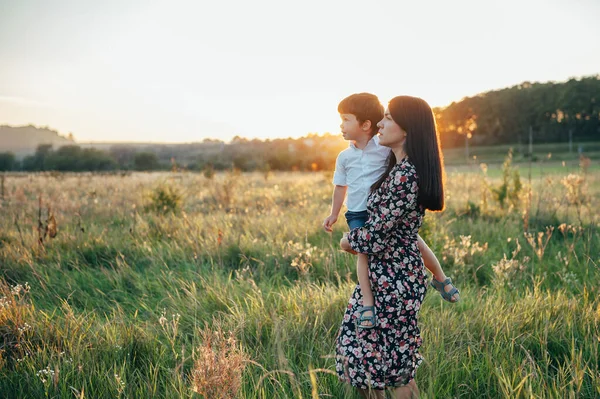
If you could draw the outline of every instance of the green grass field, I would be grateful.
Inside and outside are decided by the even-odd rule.
[[[570,149],[568,143],[545,143],[541,144],[535,143],[532,147],[532,157],[529,156],[529,148],[527,143],[507,145],[473,146],[469,147],[469,155],[468,160],[466,151],[464,147],[454,148],[444,150],[445,163],[448,166],[458,166],[468,164],[476,164],[480,163],[495,164],[500,164],[504,161],[504,157],[511,148],[513,150],[515,162],[528,164],[532,159],[534,164],[552,162],[564,162],[567,164],[578,164],[580,155],[579,150],[581,150],[581,155],[596,161],[600,160],[600,142],[583,142],[579,143],[574,143]]]
[[[2,272],[0,302],[0,398],[230,398],[358,398],[334,376],[334,340],[348,299],[356,283],[355,258],[338,250],[338,241],[346,227],[341,216],[332,235],[321,231],[321,221],[328,215],[331,192],[329,173],[219,174],[210,180],[198,174],[159,173],[122,175],[61,174],[7,175],[0,211],[0,265]],[[485,175],[479,165],[447,168],[447,210],[428,216],[421,232],[461,291],[461,302],[455,305],[443,302],[437,293],[429,291],[420,314],[424,362],[418,371],[417,382],[424,398],[594,398],[600,396],[599,216],[600,184],[597,161],[592,161],[585,173],[573,162],[563,167],[560,160],[533,163],[531,180],[523,163],[513,167],[503,188],[501,165],[490,164]],[[42,231],[49,230],[43,244],[39,244],[39,196],[42,200]],[[56,219],[57,236],[50,239],[54,227],[47,208]],[[515,169],[520,178],[515,191]]]

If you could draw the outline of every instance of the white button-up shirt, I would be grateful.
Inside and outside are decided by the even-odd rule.
[[[391,149],[380,145],[378,136],[374,136],[367,144],[363,150],[359,149],[351,142],[348,148],[342,151],[337,157],[335,170],[333,178],[333,185],[348,186],[346,205],[349,211],[357,212],[366,210],[367,199],[369,194],[371,185],[376,182],[386,169],[386,159]]]

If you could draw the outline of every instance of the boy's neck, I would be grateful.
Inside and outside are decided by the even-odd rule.
[[[367,136],[358,140],[354,140],[354,144],[356,148],[362,150],[366,147],[368,143],[371,139],[373,137],[369,137]]]

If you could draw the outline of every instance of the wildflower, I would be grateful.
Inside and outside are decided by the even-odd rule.
[[[4,295],[1,299],[0,297],[0,310],[2,310],[11,306],[12,302],[5,296]]]
[[[28,331],[32,329],[32,328],[28,323],[24,323],[23,327],[19,327],[18,330],[20,335],[21,335]]]
[[[117,386],[118,393],[120,394],[124,391],[125,385],[124,381],[122,381],[121,377],[117,374],[115,372],[114,376]]]
[[[542,260],[546,248],[554,230],[554,226],[547,226],[545,232],[539,232],[535,235],[531,233],[525,232],[524,235],[528,243],[532,248],[540,261]]]
[[[467,236],[459,235],[460,243],[453,239],[447,240],[443,249],[443,259],[446,260],[450,258],[453,259],[455,264],[459,266],[465,266],[475,254],[485,252],[488,248],[488,242],[481,245],[477,242],[471,242],[471,235]]]
[[[161,317],[159,319],[159,324],[164,327],[164,326],[167,321],[166,316],[165,318],[166,313],[166,309],[164,310],[163,311]]]
[[[55,373],[56,372],[49,367],[51,366],[47,366],[45,369],[39,370],[36,374],[41,380],[44,384],[50,379],[54,379]]]
[[[18,296],[23,288],[24,287],[20,284],[19,284],[12,286],[11,293],[14,296]]]
[[[28,351],[27,353],[26,351],[23,357],[24,358],[18,358],[16,359],[17,363],[20,363],[26,360],[26,359],[29,355]]]
[[[25,285],[17,284],[11,287],[11,294],[14,296],[20,296],[22,292],[24,294],[25,294],[29,293],[30,289],[28,282],[26,282]]]

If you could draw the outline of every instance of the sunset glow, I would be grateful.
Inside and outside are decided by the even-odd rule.
[[[270,1],[249,2],[235,1],[162,1],[150,3],[134,0],[99,2],[0,1],[0,124],[21,125],[29,123],[53,127],[63,134],[73,133],[78,141],[131,141],[184,142],[215,138],[229,140],[236,135],[253,138],[299,137],[311,133],[339,132],[339,119],[336,108],[340,99],[356,91],[374,92],[384,101],[402,93],[423,97],[433,106],[443,106],[467,96],[528,81],[561,80],[600,72],[600,42],[575,39],[600,37],[600,28],[595,19],[600,15],[600,3],[593,0],[566,1],[540,0],[485,3],[469,0],[429,3],[386,1],[370,3],[350,1],[293,3]]]

